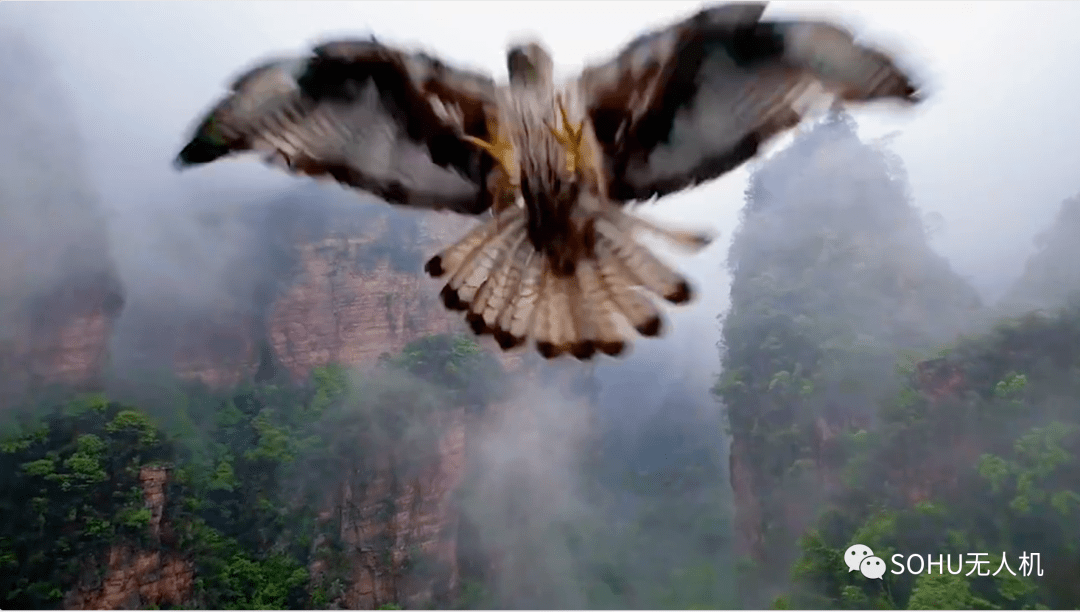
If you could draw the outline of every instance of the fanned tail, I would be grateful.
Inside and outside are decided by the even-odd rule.
[[[536,250],[527,237],[526,210],[514,206],[476,228],[427,263],[425,269],[432,277],[448,277],[441,295],[446,308],[466,311],[466,319],[476,334],[491,334],[505,351],[532,340],[543,357],[550,359],[568,353],[581,360],[588,360],[598,352],[613,356],[621,355],[630,346],[633,333],[648,337],[661,335],[664,318],[651,293],[677,305],[691,300],[693,291],[687,280],[634,238],[638,229],[651,232],[685,248],[701,249],[712,239],[701,233],[663,228],[615,207],[606,210],[595,219],[596,238],[593,253],[577,262],[572,276],[556,276],[546,256]]]

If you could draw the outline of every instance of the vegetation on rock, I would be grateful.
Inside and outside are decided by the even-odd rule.
[[[727,406],[738,466],[733,467],[744,555],[740,594],[743,605],[783,608],[930,609],[1077,607],[1080,595],[1074,580],[1080,570],[1077,542],[1080,457],[1080,414],[1076,409],[1080,311],[1073,307],[1053,316],[1028,315],[942,350],[957,333],[968,332],[986,316],[974,293],[926,244],[924,228],[908,201],[903,170],[891,154],[858,141],[851,119],[835,113],[757,169],[749,186],[743,224],[731,247],[732,306],[724,321],[724,370],[715,390]],[[1045,250],[1029,264],[1029,276],[1055,291],[1041,303],[1061,304],[1077,284],[1046,282],[1064,261],[1046,250],[1069,242],[1051,237]],[[963,573],[894,573],[893,554],[964,558]],[[845,566],[843,554],[853,543],[869,546],[889,567],[882,580],[871,580]],[[1045,576],[1026,575],[1019,564],[1024,553],[1039,553]],[[976,573],[969,562],[971,553],[985,553]],[[997,572],[1004,554],[1012,572]],[[1074,216],[1067,202],[1062,218]]]
[[[860,140],[852,118],[838,111],[754,169],[741,224],[730,249],[731,307],[723,320],[723,370],[713,392],[725,405],[733,444],[731,472],[738,511],[733,529],[716,421],[676,419],[699,401],[674,384],[637,439],[600,429],[587,442],[607,454],[553,447],[570,477],[547,489],[530,489],[509,470],[508,539],[492,538],[497,526],[466,515],[454,534],[462,577],[458,597],[438,587],[428,601],[406,601],[400,592],[374,601],[379,610],[412,607],[723,608],[734,607],[889,609],[1080,608],[1080,276],[1075,236],[1080,229],[1080,197],[1069,198],[999,311],[1014,315],[989,332],[974,334],[990,315],[974,291],[928,246],[923,220],[910,203],[906,174],[896,155]],[[501,367],[469,337],[442,335],[422,338],[363,374],[335,365],[315,369],[302,385],[277,377],[267,339],[259,337],[263,362],[253,381],[223,391],[151,376],[86,395],[55,388],[0,416],[0,608],[60,608],[75,588],[100,586],[117,547],[172,555],[192,567],[193,588],[183,601],[137,601],[138,605],[223,609],[327,608],[345,606],[359,564],[419,579],[445,575],[432,555],[379,533],[346,543],[341,525],[362,512],[342,502],[343,490],[369,492],[380,476],[389,482],[366,509],[380,526],[392,524],[402,486],[435,461],[450,412],[476,417],[510,390]],[[126,253],[123,241],[111,244],[58,80],[28,38],[6,29],[0,40],[2,79],[22,94],[1,100],[0,140],[19,144],[0,151],[0,181],[9,195],[0,208],[0,250],[9,264],[0,274],[0,386],[4,402],[35,386],[45,367],[24,350],[78,306],[126,316],[110,341],[129,349],[142,326],[157,331],[143,339],[154,351],[118,350],[129,360],[170,368],[179,331],[160,324],[186,309],[158,296],[159,284],[131,282],[123,298],[109,252]],[[189,197],[183,208],[199,224],[199,248],[228,245],[211,292],[261,321],[297,271],[300,244],[324,248],[333,269],[419,273],[426,249],[418,217],[315,184],[304,184],[254,206],[222,207],[221,197]],[[603,404],[595,373],[572,363],[571,373],[549,364],[538,381],[594,408]],[[893,554],[965,560],[960,572],[894,573]],[[842,555],[854,543],[868,546],[889,565],[881,581],[848,570]],[[454,500],[461,509],[507,500],[485,498],[475,465]],[[390,292],[382,301],[390,331],[418,326]],[[644,376],[632,373],[646,388],[666,385],[670,361],[657,360]],[[151,501],[145,475],[166,472],[164,495]],[[550,428],[588,427],[556,413]],[[743,554],[733,576],[732,534]],[[1036,552],[1042,575],[1020,562]],[[553,489],[570,511],[543,497]]]
[[[786,602],[794,607],[922,609],[992,609],[1075,608],[1080,602],[1076,577],[1080,571],[1080,485],[1075,477],[1080,467],[1080,416],[1074,401],[1080,394],[1080,309],[1072,308],[1052,317],[1032,316],[1005,324],[986,337],[962,342],[933,366],[963,382],[942,390],[940,378],[928,380],[912,371],[907,385],[879,411],[880,422],[847,449],[847,484],[800,542],[801,558],[794,566],[795,588]],[[865,544],[890,564],[883,580],[868,580],[844,567],[843,552],[854,543]],[[915,575],[891,565],[892,554],[951,557],[954,568]]]
[[[459,337],[429,337],[412,344],[379,371],[365,376],[334,366],[316,369],[303,386],[272,380],[217,394],[191,385],[177,385],[166,399],[133,407],[98,394],[45,402],[8,414],[0,455],[0,506],[6,519],[0,527],[0,607],[22,609],[58,607],[72,587],[92,580],[86,572],[104,573],[103,557],[110,546],[127,545],[172,551],[195,565],[195,588],[186,606],[215,609],[280,609],[328,606],[341,591],[341,571],[309,577],[311,562],[342,548],[338,528],[317,520],[330,488],[340,479],[342,463],[374,469],[376,459],[394,449],[417,465],[432,460],[437,424],[430,418],[434,412],[472,402],[483,407],[502,371],[468,339]],[[138,475],[145,467],[162,467],[171,471],[159,535],[150,533],[150,513]]]

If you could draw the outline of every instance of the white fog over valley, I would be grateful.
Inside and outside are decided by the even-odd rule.
[[[413,311],[441,313],[437,287],[409,282],[434,252],[416,245],[441,214],[387,207],[372,196],[286,174],[247,156],[178,172],[172,163],[198,121],[238,75],[266,58],[301,54],[327,39],[369,37],[505,80],[507,44],[529,36],[544,42],[563,77],[611,57],[638,34],[690,16],[706,4],[683,1],[369,1],[343,2],[1,2],[0,7],[0,108],[9,124],[0,126],[0,255],[13,264],[0,278],[0,404],[48,403],[70,391],[104,392],[112,402],[142,403],[164,446],[115,437],[120,404],[98,410],[117,422],[50,421],[50,433],[0,452],[0,509],[22,512],[0,536],[0,560],[26,567],[0,583],[0,607],[471,608],[720,608],[765,606],[883,608],[1079,605],[1077,535],[1080,493],[1053,469],[1070,470],[1064,458],[1038,474],[1045,493],[994,483],[992,495],[1023,497],[1034,511],[981,519],[1016,526],[966,541],[1044,547],[1049,576],[1010,600],[1005,587],[963,583],[962,594],[903,575],[881,588],[829,576],[850,537],[880,536],[876,501],[900,499],[888,525],[908,525],[906,510],[992,498],[971,479],[1024,479],[1018,436],[1029,428],[1080,462],[1073,382],[1078,364],[1067,316],[1021,341],[989,331],[1006,314],[1062,308],[1080,287],[1074,232],[1080,230],[1080,2],[771,2],[765,16],[833,19],[894,56],[923,86],[926,101],[909,109],[884,102],[819,117],[772,142],[758,158],[711,182],[639,207],[651,219],[710,230],[720,238],[699,254],[664,253],[695,285],[697,300],[666,310],[670,322],[660,339],[637,338],[630,357],[535,364],[537,375],[486,378],[496,360],[437,334],[414,333]],[[63,453],[104,458],[104,448],[141,468],[170,464],[176,506],[144,519],[161,550],[177,550],[177,584],[114,597],[99,578],[120,567],[102,550],[135,540],[132,515],[91,485],[138,491],[136,481],[66,474]],[[50,502],[111,525],[69,546],[24,539],[67,523]],[[366,493],[384,486],[415,507],[348,522],[343,506],[370,507]],[[108,324],[72,313],[100,275],[115,296]],[[907,392],[928,406],[967,404],[960,424],[910,416]],[[928,366],[962,335],[987,339],[958,351],[964,367]],[[331,238],[345,240],[358,268],[343,274],[329,263]],[[339,306],[362,309],[378,302],[387,318],[347,321]],[[202,343],[238,358],[216,362],[190,357]],[[325,322],[313,314],[323,284],[334,301]],[[933,528],[949,533],[976,511],[959,511]],[[1,435],[33,437],[26,419]],[[902,541],[936,549],[946,535]],[[435,376],[426,350],[450,361]],[[922,435],[951,435],[917,452]],[[373,344],[413,333],[390,351]],[[380,239],[347,240],[386,225]],[[384,542],[370,525],[399,529]],[[285,371],[312,379],[292,388]],[[1023,400],[1036,409],[1002,415]],[[101,374],[81,375],[96,358]]]

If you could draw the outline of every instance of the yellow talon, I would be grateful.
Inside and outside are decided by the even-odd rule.
[[[579,122],[576,126],[570,121],[561,97],[557,102],[562,121],[562,130],[557,130],[549,124],[548,129],[556,139],[566,150],[566,167],[569,174],[582,167],[582,153],[581,148],[583,133],[584,122]]]
[[[468,135],[464,135],[463,139],[483,149],[489,153],[503,170],[507,178],[512,185],[518,185],[516,156],[513,143],[505,137],[505,133],[500,129],[495,119],[489,117],[488,124],[488,133],[494,135],[494,139],[490,142]]]

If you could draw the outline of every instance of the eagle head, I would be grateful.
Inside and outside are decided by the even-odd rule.
[[[553,62],[550,55],[544,47],[534,40],[510,46],[507,56],[507,66],[510,82],[515,84],[534,85],[551,82],[553,78]]]

